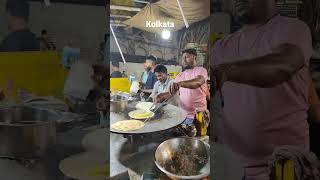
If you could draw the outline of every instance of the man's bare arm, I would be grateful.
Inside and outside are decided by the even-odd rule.
[[[160,103],[173,97],[175,94],[171,94],[170,92],[163,92],[165,93],[161,93],[154,97],[153,98],[153,102],[156,103]]]
[[[195,79],[188,80],[186,81],[182,81],[178,83],[180,87],[192,89],[196,89],[198,88],[205,83],[206,83],[205,79],[202,75],[198,75]]]
[[[217,82],[217,86],[221,88],[223,81],[227,81],[255,86],[263,88],[268,88],[273,87],[291,79],[294,74],[300,69],[304,66],[304,57],[303,53],[300,48],[294,45],[288,44],[283,44],[273,50],[273,52],[264,56],[256,58],[249,60],[245,60],[227,64],[222,64],[216,67],[212,70]]]

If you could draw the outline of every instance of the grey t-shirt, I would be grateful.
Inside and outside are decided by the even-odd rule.
[[[165,92],[169,92],[170,88],[169,90],[170,86],[174,83],[174,80],[169,77],[168,77],[166,81],[163,83],[158,80],[155,84],[151,95],[150,96],[150,97],[154,97],[157,96],[157,95]],[[173,105],[178,106],[178,104],[179,98],[177,93],[176,95],[171,98],[168,102],[169,103]]]
[[[168,77],[166,81],[163,83],[158,80],[154,85],[154,87],[151,95],[149,96],[153,97],[161,93],[165,92],[169,92],[169,89],[172,83],[173,85],[174,81],[174,80]]]

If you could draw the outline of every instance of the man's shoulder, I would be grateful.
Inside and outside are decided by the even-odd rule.
[[[9,34],[4,38],[3,42],[4,41],[5,42],[16,41],[14,40],[19,39],[20,33],[18,32],[13,32]]]
[[[295,18],[284,16],[278,15],[275,19],[274,21],[283,22],[294,23],[298,23],[307,24],[305,23],[301,20],[297,18]]]
[[[170,84],[174,83],[174,79],[173,79],[169,77],[168,78],[168,84]]]
[[[200,66],[198,66],[193,69],[193,70],[197,72],[207,72],[207,71],[204,67]]]
[[[118,71],[115,71],[111,73],[111,77],[116,78],[122,77],[122,73]]]
[[[155,87],[159,85],[161,83],[159,82],[161,81],[157,80],[154,85]]]
[[[1,43],[1,51],[12,51],[19,50],[18,44],[19,45],[21,44],[18,42],[22,41],[20,40],[20,36],[18,32],[13,32],[9,34],[3,39],[3,41]]]
[[[303,21],[297,18],[288,17],[284,16],[278,15],[270,24],[275,26],[276,27],[283,29],[290,29],[288,30],[298,31],[302,29],[308,29],[309,31],[309,26]]]
[[[178,73],[174,80],[174,82],[178,82],[182,80],[183,78],[182,77],[184,73],[184,71],[183,71],[179,73]]]
[[[22,30],[11,33],[12,36],[19,37],[27,37],[35,39],[37,39],[36,35],[28,29],[23,29],[25,30]]]
[[[225,48],[229,42],[236,38],[238,38],[236,37],[240,34],[239,31],[235,31],[237,32],[232,33],[228,35],[227,35],[221,39],[215,42],[213,46],[213,51],[220,51],[217,49],[221,48]]]
[[[153,79],[157,79],[157,78],[154,72],[151,72],[150,74],[152,78]]]
[[[183,71],[179,73],[178,73],[176,77],[176,78],[180,78],[184,73],[184,71]]]

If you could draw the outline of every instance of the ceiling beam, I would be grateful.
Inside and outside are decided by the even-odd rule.
[[[110,20],[110,23],[115,23],[119,24],[123,22],[119,20]]]
[[[127,27],[127,25],[123,24],[122,21],[118,20],[110,20],[110,24],[113,26],[116,26]]]
[[[111,24],[112,26],[117,27],[126,27],[126,25],[122,24]]]
[[[133,16],[122,15],[110,14],[110,17],[117,18],[124,18],[129,19]]]
[[[126,6],[112,5],[110,5],[110,9],[113,10],[120,10],[129,11],[133,11],[137,12],[141,11],[141,8]]]
[[[148,1],[140,0],[133,0],[136,2],[145,4],[149,4],[149,2]]]

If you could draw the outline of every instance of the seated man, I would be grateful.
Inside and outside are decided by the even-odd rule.
[[[40,45],[36,38],[35,34],[33,34],[30,30],[28,26],[29,12],[29,5],[27,1],[12,0],[8,0],[6,4],[6,12],[8,16],[7,23],[8,21],[8,27],[10,34],[6,37],[3,40],[0,44],[0,52],[6,52],[27,51],[39,51],[40,49]]]
[[[156,61],[157,61],[156,57],[152,56],[147,56],[144,65],[145,72],[144,72],[141,77],[141,81],[140,83],[143,87],[143,89],[153,89],[154,85],[157,80],[154,73],[154,69],[156,65]]]
[[[122,76],[122,74],[119,70],[119,62],[117,62],[113,61],[112,64],[112,72],[110,76],[112,78],[121,78]]]
[[[156,102],[156,96],[160,94],[161,93],[169,92],[170,91],[170,87],[174,81],[174,80],[169,77],[167,72],[167,68],[163,65],[159,64],[161,65],[157,65],[154,70],[155,76],[156,76],[158,81],[155,84],[151,95],[149,96],[154,100],[152,101]],[[168,101],[169,103],[177,106],[178,104],[177,100],[177,96],[175,96]]]

